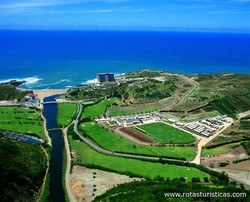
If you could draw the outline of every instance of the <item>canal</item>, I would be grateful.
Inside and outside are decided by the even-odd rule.
[[[49,188],[50,186],[50,201],[56,202],[61,201],[59,202],[64,202],[65,200],[65,193],[63,187],[63,177],[62,173],[63,165],[63,159],[64,145],[63,134],[61,130],[53,130],[48,132],[51,138],[52,142],[51,160],[49,169],[50,179]],[[47,126],[47,130],[55,128],[59,128],[58,126],[56,116],[57,118],[57,104],[48,104],[43,106],[43,114],[45,118],[47,123],[46,128]],[[51,96],[44,99],[45,102],[51,101],[55,101],[55,98],[59,95],[53,95],[55,96]]]

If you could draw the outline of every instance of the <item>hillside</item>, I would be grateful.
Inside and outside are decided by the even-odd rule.
[[[204,106],[205,111],[209,111],[216,110],[222,114],[226,114],[230,116],[235,117],[238,113],[246,111],[250,109],[250,74],[205,74],[203,75],[193,75],[189,77],[191,78],[199,83],[199,90],[194,93],[184,102],[175,107],[174,110],[188,112],[195,109],[200,109]]]
[[[13,100],[15,99],[19,101],[20,100],[26,95],[31,91],[24,91],[20,90],[15,87],[11,85],[1,85],[0,83],[0,100]]]
[[[0,139],[0,177],[1,181],[0,188],[1,201],[35,201],[42,183],[45,172],[46,166],[46,157],[43,152],[40,146],[26,143],[16,142],[11,140],[5,139]]]
[[[123,104],[140,104],[158,101],[167,98],[171,96],[176,92],[179,87],[178,85],[182,85],[185,87],[182,82],[178,77],[174,76],[168,76],[164,75],[160,72],[154,72],[149,71],[142,71],[131,73],[126,74],[123,76],[117,78],[117,82],[104,83],[100,85],[95,85],[93,84],[86,88],[78,89],[70,89],[65,96],[67,99],[76,100],[80,100],[99,99],[107,97],[115,97],[119,98]]]
[[[224,202],[231,201],[249,201],[249,191],[233,187],[234,186],[228,187],[220,187],[219,190],[216,186],[214,187],[210,187],[202,185],[194,181],[199,180],[194,178],[192,183],[185,183],[184,177],[179,179],[163,181],[145,181],[128,183],[120,185],[108,191],[104,194],[96,197],[94,201],[97,202],[99,201],[106,202],[110,201],[115,202],[125,202],[148,201],[186,201],[226,201]],[[210,193],[214,194],[219,193],[228,193],[233,194],[233,192],[238,193],[248,193],[247,197],[235,197],[230,199],[230,197],[206,197],[198,196],[198,194],[205,193],[203,194]],[[172,197],[166,195],[173,193],[189,193],[191,192],[197,197]]]

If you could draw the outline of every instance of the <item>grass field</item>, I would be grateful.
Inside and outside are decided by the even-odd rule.
[[[119,103],[119,99],[117,98],[111,98],[109,99],[100,101],[100,102],[94,105],[85,107],[82,114],[81,118],[83,119],[88,117],[91,118],[96,118],[101,117],[105,110],[107,106],[111,106],[110,105]]]
[[[154,104],[156,105],[142,106],[144,105],[138,106],[132,106],[118,107],[114,107],[108,108],[110,117],[111,116],[123,116],[127,115],[136,114],[142,113],[155,111],[160,109],[161,107],[161,105],[159,104]]]
[[[94,123],[87,122],[80,125],[80,129],[83,129],[87,134],[89,136],[96,142],[101,146],[106,149],[112,151],[126,152],[129,153],[140,154],[156,156],[162,156],[178,158],[186,158],[187,160],[191,160],[194,158],[196,149],[193,147],[167,147],[145,146],[136,144],[109,131]]]
[[[120,172],[130,172],[135,174],[153,178],[157,176],[161,176],[167,178],[173,179],[174,178],[184,177],[188,180],[190,180],[194,177],[199,177],[201,178],[205,177],[209,177],[209,175],[195,168],[186,167],[182,166],[172,165],[157,163],[148,162],[137,160],[118,157],[109,156],[101,154],[93,150],[82,142],[74,140],[69,135],[69,140],[70,146],[72,150],[75,154],[77,159],[75,159],[75,163],[82,164],[92,164],[97,165]]]
[[[60,103],[59,105],[58,103],[58,108],[57,121],[60,127],[66,127],[71,123],[73,118],[77,111],[77,105],[73,103]]]
[[[32,134],[34,134],[42,138],[44,138],[43,120],[40,116],[40,111],[33,110],[29,109],[13,107],[0,107],[0,130],[4,130],[9,131],[21,133]]]
[[[151,123],[153,124],[149,124],[138,126],[138,127],[147,132],[147,135],[151,137],[158,142],[162,143],[181,144],[185,144],[194,142],[196,139],[195,137],[190,134],[187,133],[176,128],[163,123]]]
[[[203,149],[202,152],[201,156],[205,157],[210,156],[222,154],[227,153],[230,151],[230,147],[228,146],[221,146],[223,147],[219,147],[210,149]]]

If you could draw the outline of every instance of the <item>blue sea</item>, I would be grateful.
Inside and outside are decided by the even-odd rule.
[[[83,83],[89,83],[96,77],[97,72],[112,72],[119,74],[142,69],[147,69],[164,70],[170,72],[189,74],[202,73],[217,73],[221,72],[238,73],[250,73],[250,34],[231,33],[175,32],[126,31],[13,31],[0,31],[0,81],[12,79],[23,79],[27,81],[22,87],[36,89],[60,89]]]

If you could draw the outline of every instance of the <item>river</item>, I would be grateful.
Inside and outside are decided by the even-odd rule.
[[[64,145],[63,134],[61,130],[52,130],[54,131],[49,131],[49,134],[51,138],[52,142],[52,146],[51,159],[49,171],[50,175],[50,201],[56,202],[61,201],[59,202],[64,202],[65,200],[65,193],[63,187],[63,177],[62,173],[63,165],[63,159]],[[48,131],[48,129],[59,128],[56,118],[57,114],[57,104],[48,104],[43,106],[43,114],[46,120],[47,124],[46,126]],[[45,103],[47,101],[55,101],[55,98],[59,95],[54,95],[44,99]]]

